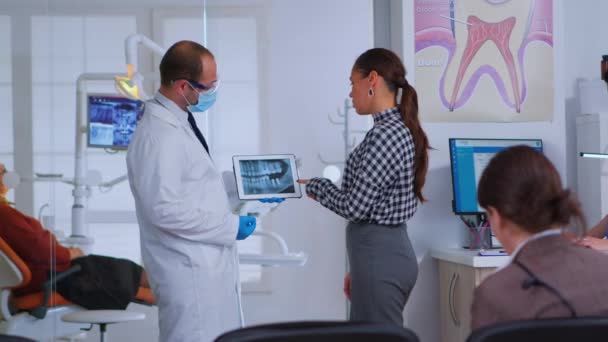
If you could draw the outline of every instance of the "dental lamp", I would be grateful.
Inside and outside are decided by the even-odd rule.
[[[141,44],[145,46],[157,54],[161,56],[165,54],[166,50],[152,40],[141,34],[131,34],[125,41],[125,53],[127,68],[127,76],[118,75],[114,78],[116,90],[122,95],[128,98],[138,100],[145,100],[149,98],[143,88],[143,76],[137,71],[138,61],[138,45]]]
[[[144,99],[148,97],[145,93],[143,89],[143,77],[138,73],[133,72],[134,66],[128,63],[127,68],[127,76],[117,75],[114,80],[115,82],[115,88],[119,94],[123,95],[127,98],[137,100]]]
[[[140,34],[132,34],[125,41],[125,52],[127,71],[127,75],[116,75],[116,73],[82,73],[77,80],[77,100],[75,167],[74,178],[66,181],[74,187],[73,193],[74,201],[72,208],[72,230],[71,237],[75,239],[81,239],[82,244],[92,244],[92,239],[88,237],[86,229],[86,200],[90,194],[90,186],[94,183],[102,187],[110,187],[127,179],[125,175],[105,183],[100,183],[102,176],[92,176],[86,168],[87,104],[87,96],[86,81],[113,81],[118,92],[131,99],[148,99],[142,87],[143,76],[138,73],[138,49],[138,45],[142,44],[158,54],[164,54],[165,50],[150,39]]]

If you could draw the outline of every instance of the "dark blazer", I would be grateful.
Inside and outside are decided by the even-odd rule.
[[[541,318],[572,317],[570,305],[578,317],[585,316],[608,316],[608,255],[600,252],[576,245],[560,235],[548,235],[530,241],[524,245],[508,265],[486,278],[475,290],[472,308],[472,329],[504,321]],[[540,282],[552,287],[560,294],[555,293]],[[533,276],[528,273],[524,268],[528,270]]]

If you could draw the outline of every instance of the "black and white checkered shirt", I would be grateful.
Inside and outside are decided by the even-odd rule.
[[[312,178],[306,188],[307,193],[316,197],[320,204],[352,222],[366,222],[385,225],[397,225],[403,223],[412,217],[417,208],[418,202],[414,192],[414,166],[415,148],[413,138],[410,131],[405,125],[400,116],[399,107],[395,107],[373,115],[374,126],[366,135],[364,139],[350,155],[346,163],[341,189],[334,185],[329,179],[321,178]]]

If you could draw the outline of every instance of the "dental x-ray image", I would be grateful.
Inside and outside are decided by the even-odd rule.
[[[233,156],[233,162],[234,174],[237,187],[238,198],[241,200],[254,200],[272,198],[302,198],[302,191],[300,185],[295,181],[299,178],[295,154],[261,154],[259,155],[241,155]]]
[[[289,159],[259,159],[257,160],[240,160],[239,162],[241,173],[243,191],[245,195],[270,194],[276,194],[295,193],[294,179],[293,179],[290,161]]]
[[[131,137],[135,130],[137,123],[143,114],[144,104],[142,101],[133,100],[117,96],[90,95],[89,100],[89,146],[94,147],[102,147],[124,149],[128,147]]]

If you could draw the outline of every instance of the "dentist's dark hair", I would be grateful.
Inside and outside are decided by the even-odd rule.
[[[401,117],[405,125],[409,130],[412,135],[415,147],[414,170],[414,191],[417,198],[422,202],[427,201],[422,193],[422,189],[425,183],[428,166],[428,150],[430,148],[427,136],[421,126],[419,119],[419,110],[417,94],[414,88],[410,85],[406,79],[406,70],[400,58],[392,51],[382,48],[373,48],[365,52],[357,58],[353,68],[361,73],[366,78],[372,71],[376,71],[385,81],[391,92],[397,97],[398,89],[402,90],[400,106]]]
[[[560,176],[552,163],[541,153],[531,147],[522,145],[509,148],[498,153],[492,158],[482,174],[478,186],[478,202],[484,208],[493,207],[504,217],[531,233],[537,233],[558,226],[571,229],[578,235],[583,236],[586,229],[586,222],[579,203],[571,191],[562,187]]]
[[[214,58],[213,54],[205,47],[195,42],[184,40],[174,44],[167,50],[160,63],[159,70],[160,68],[161,84],[168,87],[174,81],[178,79],[188,79],[198,81],[203,70],[203,66],[200,58],[205,55]]]

